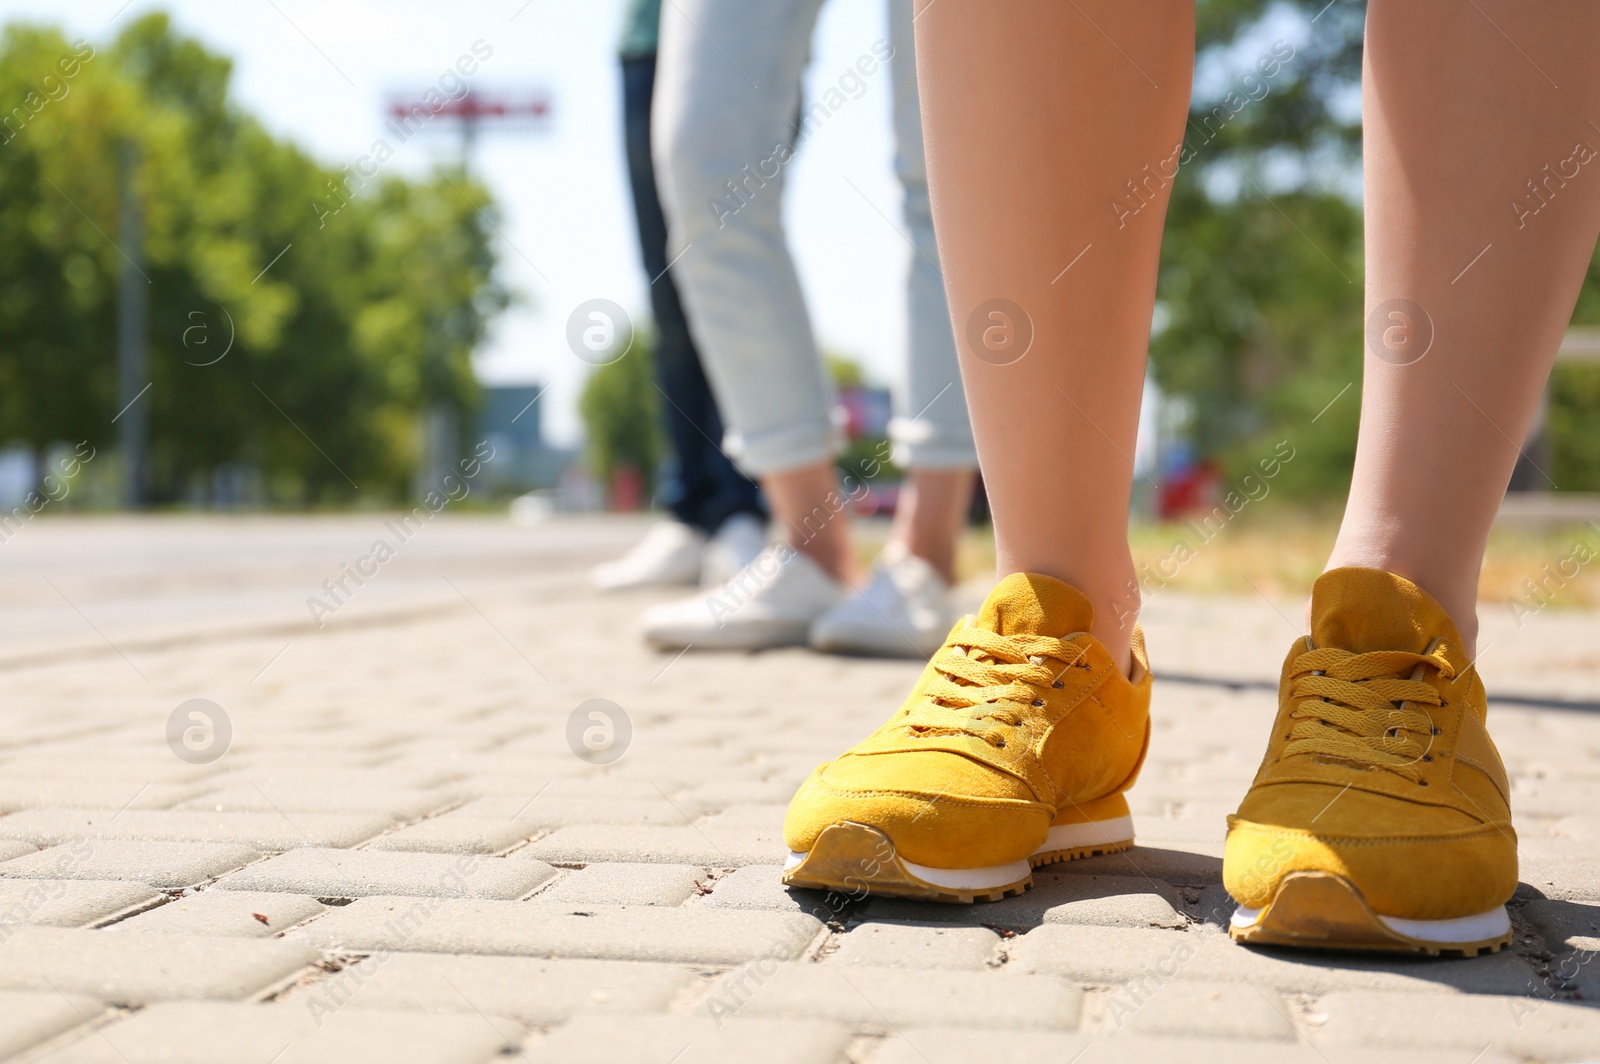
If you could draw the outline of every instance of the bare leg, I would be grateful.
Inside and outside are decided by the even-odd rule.
[[[837,581],[851,585],[859,583],[859,572],[852,553],[847,514],[843,512],[837,469],[832,460],[763,475],[760,482],[772,511],[775,524],[788,544],[807,556]]]
[[[916,24],[932,203],[972,420],[993,512],[1000,574],[1034,572],[1062,578],[1087,594],[1096,605],[1095,634],[1126,668],[1132,632],[1128,586],[1136,577],[1126,538],[1135,441],[1163,221],[1188,109],[1194,45],[1193,0],[1079,0],[1071,4],[991,0],[923,6]],[[984,305],[1000,298],[1020,307],[1032,330],[1031,348],[1006,365],[1004,307],[995,319]],[[968,326],[976,313],[995,328],[1000,350],[975,350]],[[1145,205],[1134,214],[1119,214],[1112,200],[1131,198],[1131,181]]]
[[[1417,583],[1442,602],[1474,654],[1477,586],[1486,540],[1600,232],[1600,156],[1600,69],[1593,56],[1600,39],[1600,6],[1584,0],[1514,3],[1509,0],[1372,0],[1369,10],[1364,83],[1368,339],[1358,451],[1346,514],[1328,567],[1365,566],[1393,571]]]
[[[899,498],[891,539],[934,567],[947,583],[954,584],[956,548],[971,502],[975,471],[966,469],[923,469],[912,468]]]

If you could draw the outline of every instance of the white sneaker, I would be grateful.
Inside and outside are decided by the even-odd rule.
[[[813,648],[830,652],[927,658],[940,648],[954,621],[949,586],[928,562],[903,550],[884,551],[866,588],[820,616],[811,629],[809,641]]]
[[[666,521],[654,526],[644,538],[620,559],[597,566],[592,570],[592,581],[601,590],[617,590],[658,585],[695,584],[700,578],[707,537],[703,531],[677,521]]]
[[[725,520],[710,539],[704,551],[701,584],[707,588],[719,587],[755,561],[767,545],[767,536],[764,524],[750,513],[739,513]]]
[[[658,646],[748,650],[805,644],[813,622],[841,599],[846,591],[809,558],[786,544],[775,544],[717,590],[651,608],[643,616],[642,631],[646,640]]]

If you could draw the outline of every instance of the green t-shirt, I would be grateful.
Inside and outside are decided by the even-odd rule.
[[[634,58],[651,55],[657,51],[661,0],[628,0],[625,11],[622,37],[619,46],[619,54],[624,58]]]

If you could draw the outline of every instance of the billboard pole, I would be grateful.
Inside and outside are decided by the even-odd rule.
[[[481,132],[543,132],[550,122],[551,106],[548,94],[540,88],[515,91],[482,91],[469,89],[457,98],[428,104],[411,95],[394,95],[385,107],[391,119],[410,129],[413,121],[424,115],[418,126],[455,131],[459,136],[461,177],[471,178],[474,151]],[[463,412],[443,397],[434,396],[418,419],[419,459],[413,487],[419,497],[438,489],[445,475],[452,470],[460,454]],[[444,358],[444,351],[431,351],[429,355]]]

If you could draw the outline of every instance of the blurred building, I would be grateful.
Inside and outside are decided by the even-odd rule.
[[[892,397],[889,389],[875,386],[857,386],[838,389],[836,397],[836,419],[841,421],[847,439],[852,442],[864,439],[881,439],[886,437],[892,413]]]
[[[544,440],[542,433],[542,396],[546,386],[539,384],[520,385],[485,385],[473,439],[486,441],[493,447],[495,457],[485,468],[486,484],[494,494],[518,494],[558,486],[564,470],[576,461],[577,451],[553,447]]]

